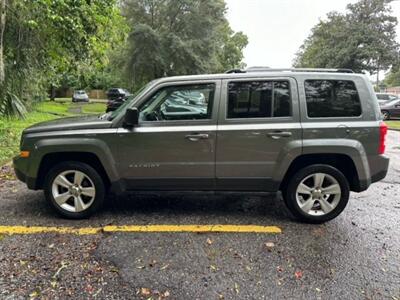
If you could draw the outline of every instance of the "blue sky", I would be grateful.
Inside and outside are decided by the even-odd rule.
[[[245,57],[244,60],[248,66],[260,65],[274,67],[290,67],[295,54],[304,40],[309,34],[311,29],[321,18],[324,19],[327,13],[331,11],[335,11],[344,12],[347,4],[356,2],[356,0],[226,0],[228,8],[227,16],[232,28],[236,31],[243,31],[249,38],[249,44],[244,52]],[[392,4],[393,13],[400,19],[400,1],[394,1]],[[400,43],[400,24],[397,28],[397,39]]]

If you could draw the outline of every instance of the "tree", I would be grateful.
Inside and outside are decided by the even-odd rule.
[[[34,99],[44,98],[50,85],[58,85],[64,73],[82,74],[82,65],[90,65],[92,69],[101,68],[108,63],[107,54],[115,41],[124,40],[125,36],[120,37],[117,33],[124,27],[120,24],[124,22],[115,0],[98,0],[94,1],[80,0],[66,0],[60,1],[38,0],[32,1],[14,0],[8,2],[5,8],[7,12],[7,25],[4,32],[4,62],[5,74],[0,103],[0,114],[12,114],[14,110],[12,109],[15,99],[20,99],[28,105]]]
[[[357,72],[366,71],[372,74],[379,74],[380,70],[388,69],[396,58],[399,46],[396,42],[396,32],[397,18],[391,15],[390,0],[360,0],[358,3],[347,5],[347,14],[341,14],[334,12],[328,14],[327,20],[321,21],[312,29],[311,34],[305,41],[296,55],[294,63],[295,67],[316,67],[339,68],[347,68],[352,69]]]
[[[242,32],[234,33],[230,28],[225,16],[226,7],[224,0],[165,0],[161,1],[147,0],[122,0],[122,10],[131,29],[126,50],[122,55],[127,63],[125,65],[126,72],[136,89],[145,82],[158,77],[185,74],[193,74],[223,71],[227,69],[240,66],[242,58],[242,50],[247,44],[247,38]]]
[[[4,51],[3,50],[3,43],[4,33],[6,22],[6,0],[0,0],[0,88],[1,88],[4,82],[5,78],[4,56],[3,55]]]

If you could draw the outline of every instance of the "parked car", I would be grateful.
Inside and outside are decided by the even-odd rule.
[[[112,88],[107,91],[107,96],[108,100],[106,106],[106,112],[113,111],[115,110],[124,103],[127,97],[131,95],[131,94],[128,90],[120,88]]]
[[[21,138],[20,155],[14,158],[14,167],[18,178],[31,189],[43,189],[47,200],[56,211],[65,217],[77,219],[90,216],[101,207],[108,190],[117,194],[126,191],[193,191],[282,192],[285,203],[294,216],[305,222],[320,223],[333,219],[344,210],[349,200],[350,192],[363,192],[373,183],[383,179],[387,174],[389,159],[384,155],[387,127],[382,119],[378,104],[368,77],[345,70],[303,69],[252,69],[226,74],[200,75],[163,78],[151,82],[136,95],[123,103],[117,110],[102,115],[60,119],[35,125],[24,130]],[[191,93],[201,100],[190,103]]]
[[[87,93],[83,90],[75,90],[72,97],[72,102],[89,102],[89,97]]]
[[[400,118],[400,99],[396,99],[391,101],[386,102],[382,105],[380,107],[382,114],[384,120],[388,120],[392,118]]]
[[[385,104],[387,102],[398,99],[398,96],[394,94],[384,93],[376,93],[377,99],[378,97],[378,102],[380,106]]]

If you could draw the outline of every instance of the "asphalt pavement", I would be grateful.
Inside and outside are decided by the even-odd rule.
[[[263,233],[129,232],[106,232],[89,235],[63,234],[53,233],[18,235],[0,235],[0,299],[38,298],[61,299],[68,297],[75,299],[275,299],[385,299],[400,300],[400,132],[389,131],[387,143],[387,155],[391,157],[390,169],[386,178],[362,193],[352,193],[348,206],[338,218],[322,225],[311,225],[295,222],[278,195],[265,195],[161,194],[128,194],[122,197],[110,197],[105,208],[89,220],[72,221],[59,218],[49,207],[40,191],[30,191],[22,184],[9,177],[7,167],[0,174],[0,226],[40,226],[101,227],[109,225],[179,225],[183,224],[206,225],[220,224],[278,226],[282,233]]]

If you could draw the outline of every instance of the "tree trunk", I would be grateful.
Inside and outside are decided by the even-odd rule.
[[[377,72],[377,76],[376,83],[377,89],[376,87],[377,92],[380,92],[379,81],[379,70],[380,72],[379,67],[378,65]]]
[[[50,99],[51,101],[55,101],[55,99],[56,93],[54,84],[51,84]]]
[[[6,0],[0,0],[0,86],[2,86],[5,80],[5,71],[4,58],[3,43],[4,33],[6,22]]]

